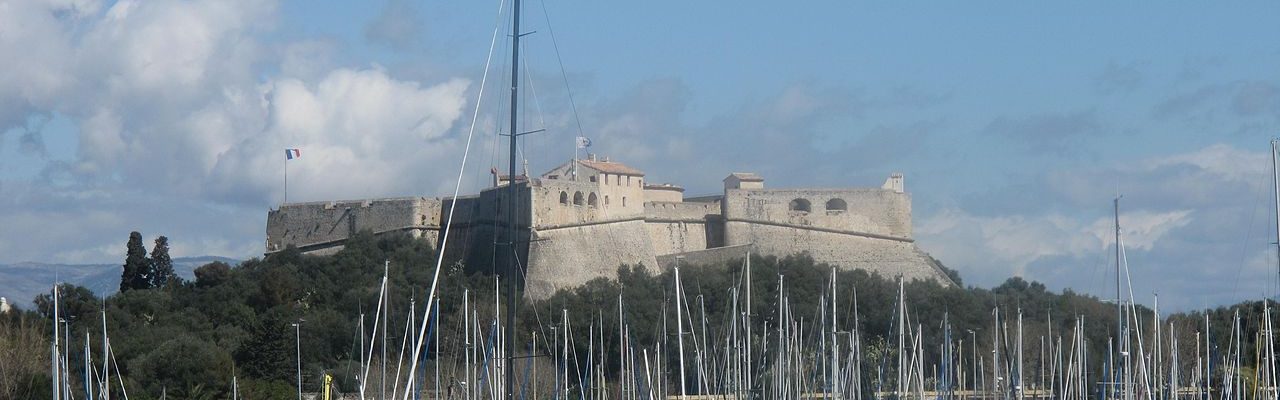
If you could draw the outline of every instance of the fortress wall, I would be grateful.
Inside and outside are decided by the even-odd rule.
[[[470,271],[492,271],[496,264],[506,265],[504,259],[500,257],[495,258],[496,247],[494,243],[505,243],[509,241],[506,237],[507,233],[508,188],[504,186],[484,190],[477,196],[459,198],[457,210],[451,228],[448,247],[445,256],[451,260],[461,260]],[[525,183],[518,183],[517,190],[517,225],[522,228],[529,227],[530,191]],[[526,253],[527,235],[516,239],[518,244],[517,252],[523,260]]]
[[[453,212],[453,222],[450,227],[448,248],[444,249],[446,258],[453,260],[464,258],[471,241],[475,239],[478,234],[474,229],[477,215],[486,214],[480,209],[481,203],[478,194],[469,196],[460,196],[457,200],[457,204]],[[443,222],[448,220],[450,207],[453,203],[453,199],[442,199],[437,219]],[[433,244],[438,249],[440,249],[444,226],[442,223],[437,239]],[[493,212],[491,208],[486,211],[491,216]],[[492,224],[492,217],[487,220]]]
[[[653,246],[653,252],[657,255],[664,255],[699,250],[708,249],[706,224],[702,221],[694,222],[682,222],[645,222],[645,229]]]
[[[536,230],[529,245],[528,270],[525,297],[540,299],[548,297],[558,289],[575,287],[597,277],[616,279],[617,268],[624,264],[642,264],[648,268],[657,268],[657,261],[643,221],[635,220],[583,225],[563,228]]]
[[[414,235],[419,236],[438,227],[438,221],[433,217],[439,207],[439,200],[420,197],[407,197],[364,200],[283,204],[279,209],[268,212],[266,250],[270,252],[282,250],[291,243],[309,252],[341,245],[341,243],[355,233],[367,229],[377,233],[396,231],[407,231]]]
[[[810,226],[837,230],[858,232],[902,238],[911,238],[911,200],[909,194],[882,189],[861,188],[857,189],[728,189],[723,201],[724,215],[729,221],[766,221],[798,226]],[[791,201],[797,199],[807,200],[810,204],[810,212],[793,211],[789,209]],[[847,208],[843,211],[827,211],[828,201],[844,201]],[[730,240],[727,244],[736,244]]]
[[[861,269],[880,274],[882,277],[891,278],[901,274],[908,280],[930,279],[945,283],[950,281],[913,242],[872,238],[815,230],[771,225],[729,221],[727,225],[727,241],[731,244],[753,244],[760,254],[782,257],[801,252],[808,252],[816,261],[839,266],[848,269]]]
[[[709,245],[708,234],[708,216],[719,218],[720,208],[718,203],[648,202],[645,205],[645,226],[656,255],[661,255],[707,249]]]
[[[701,221],[705,220],[706,215],[721,215],[721,209],[719,203],[697,203],[675,202],[659,202],[656,201],[644,203],[645,220],[684,221]]]

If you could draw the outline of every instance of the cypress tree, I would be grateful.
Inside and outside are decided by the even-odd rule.
[[[168,252],[168,241],[166,236],[160,236],[154,241],[154,246],[151,252],[150,263],[150,286],[156,288],[166,286],[169,282],[173,280],[174,274],[173,264]]]
[[[127,244],[127,253],[125,263],[124,262],[120,286],[120,292],[135,289],[145,289],[151,286],[148,277],[148,273],[150,268],[145,248],[142,242],[142,237],[139,232],[135,231],[130,233],[130,237]]]

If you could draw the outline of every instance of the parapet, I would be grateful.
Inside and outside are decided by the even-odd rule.
[[[644,189],[644,198],[646,202],[683,202],[683,196],[684,188],[669,183],[665,183],[660,185],[645,184]]]

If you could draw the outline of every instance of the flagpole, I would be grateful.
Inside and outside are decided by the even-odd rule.
[[[288,178],[287,180],[288,174],[288,164],[289,158],[287,153],[284,169],[284,199],[282,205],[287,203],[287,195],[288,189],[287,191]],[[292,150],[286,149],[286,153]]]

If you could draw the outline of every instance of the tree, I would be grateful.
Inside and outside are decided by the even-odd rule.
[[[150,259],[150,287],[164,287],[170,282],[174,280],[174,272],[172,260],[168,253],[168,240],[166,236],[159,236],[155,240]]]
[[[220,261],[216,261],[197,268],[194,272],[196,287],[205,288],[216,286],[225,282],[231,278],[231,267],[225,263]]]
[[[150,287],[150,281],[148,275],[150,267],[147,257],[146,251],[142,242],[142,236],[138,231],[132,231],[127,244],[127,254],[121,277],[120,290],[122,292],[134,289],[145,289]]]
[[[101,302],[91,290],[85,287],[68,283],[59,284],[59,317],[72,321],[91,320],[98,316],[101,306]],[[53,315],[53,304],[52,293],[44,293],[37,296],[33,301],[37,312],[43,317],[52,319]]]

